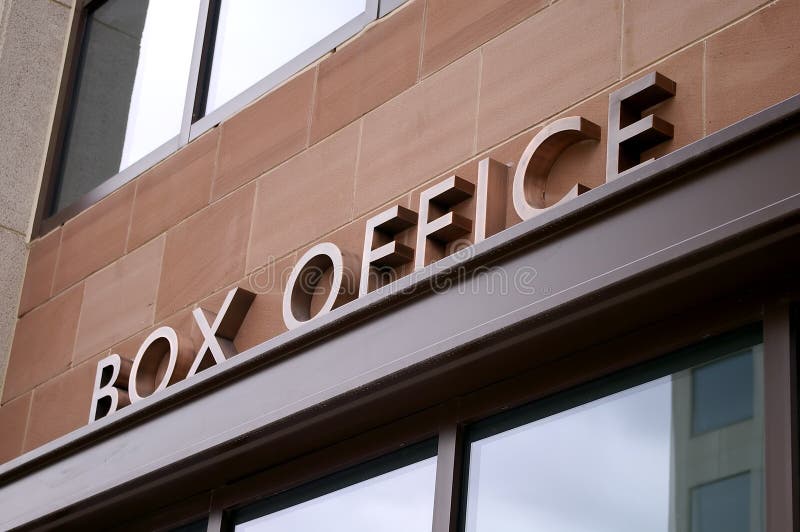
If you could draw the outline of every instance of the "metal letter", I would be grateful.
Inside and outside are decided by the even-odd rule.
[[[472,229],[472,220],[448,210],[449,208],[473,196],[475,188],[473,184],[457,176],[453,175],[445,180],[425,190],[420,194],[419,207],[419,217],[415,258],[415,269],[419,270],[425,266],[425,259],[426,245],[429,238],[443,244],[450,242],[470,233]],[[447,210],[445,214],[431,221],[431,205],[439,210]]]
[[[495,234],[505,229],[508,167],[493,159],[487,158],[480,161],[478,167],[477,196],[474,237],[474,243],[478,243]]]
[[[129,361],[123,361],[117,353],[98,361],[89,417],[89,424],[112,413],[125,406],[129,403],[128,395],[124,390],[120,390],[117,386],[124,369],[129,369]]]
[[[367,220],[366,224],[359,290],[359,298],[369,292],[370,269],[373,264],[379,267],[396,267],[411,262],[413,258],[414,250],[410,247],[396,241],[395,236],[417,223],[417,213],[399,205],[391,208]],[[373,249],[377,239],[379,247]]]
[[[146,338],[140,347],[135,357],[129,378],[128,391],[132,404],[147,396],[164,389],[169,385],[177,381],[175,369],[178,363],[178,339],[176,331],[170,327],[165,326],[157,329]],[[140,396],[140,390],[145,394]],[[142,372],[141,380],[138,376]],[[166,366],[163,365],[166,359]]]
[[[652,114],[642,118],[643,111],[675,95],[676,91],[676,83],[658,72],[654,72],[610,94],[609,99],[606,183],[612,181],[627,171],[653,160],[641,161],[641,153],[673,137],[674,129],[672,124]]]
[[[255,294],[239,287],[235,287],[227,293],[226,297],[216,315],[206,309],[198,308],[193,310],[193,316],[199,328],[204,340],[188,372],[187,377],[195,375],[198,371],[219,363],[223,362],[237,353],[233,342],[255,297]],[[203,364],[207,353],[211,353],[214,362]]]
[[[554,164],[563,151],[575,143],[585,140],[599,140],[601,127],[579,116],[560,118],[543,128],[530,142],[524,151],[513,176],[512,194],[515,211],[525,221],[555,206],[571,200],[590,188],[579,183],[557,202],[549,207],[544,205],[544,194],[549,174]],[[530,204],[525,188],[526,179],[531,179],[536,188],[537,199],[541,206],[536,208]]]
[[[293,268],[283,298],[282,312],[285,324],[290,330],[298,327],[307,322],[330,312],[336,304],[342,302],[349,294],[350,287],[346,286],[344,281],[352,281],[353,275],[344,276],[344,261],[341,250],[334,243],[326,242],[315,245],[304,254]],[[332,278],[331,287],[324,303],[316,315],[311,316],[311,306],[313,296],[324,273],[332,267]]]

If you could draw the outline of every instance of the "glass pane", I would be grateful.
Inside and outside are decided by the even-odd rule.
[[[220,10],[205,113],[209,113],[250,87],[366,10],[366,0],[222,0]]]
[[[53,211],[59,210],[174,137],[179,133],[185,100],[200,0],[108,0],[92,11],[87,19],[79,67],[75,83],[70,121],[66,134],[60,172],[60,182]]]
[[[718,429],[751,418],[753,414],[753,389],[752,368],[753,360],[751,351],[747,350],[739,354],[707,365],[694,370],[693,387],[693,432],[697,434]]]
[[[763,466],[763,418],[761,404],[761,346],[757,346],[694,370],[688,369],[610,395],[554,415],[531,415],[529,408],[521,426],[475,440],[470,444],[466,524],[467,532],[517,532],[537,530],[552,532],[694,532],[709,530],[732,530],[716,519],[720,506],[741,505],[734,513],[747,521],[744,530],[760,531]],[[716,393],[727,393],[734,409],[743,404],[755,405],[749,418],[739,423],[722,425],[698,435],[693,429],[692,391],[709,385],[713,388],[700,392],[702,397],[712,397]],[[722,405],[718,407],[724,419],[733,419]],[[733,390],[723,378],[732,378],[739,387]],[[717,528],[701,528],[715,521]],[[710,372],[720,372],[711,379]],[[748,479],[744,488],[741,479]]]
[[[300,489],[314,498],[301,497],[299,502],[295,499],[290,507],[278,502],[266,515],[253,519],[235,517],[235,531],[266,532],[430,532],[432,524],[436,461],[435,456],[343,487],[330,491],[324,485],[331,482],[340,484],[339,480],[329,480]]]
[[[715,532],[721,530],[728,532],[748,532],[750,528],[750,502],[751,495],[750,474],[747,473],[699,486],[692,490],[692,532]]]

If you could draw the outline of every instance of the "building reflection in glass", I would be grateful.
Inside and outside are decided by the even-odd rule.
[[[465,525],[466,532],[510,532],[540,530],[551,532],[659,532],[762,531],[763,457],[762,350],[759,345],[707,363],[472,442],[469,451],[468,486]]]

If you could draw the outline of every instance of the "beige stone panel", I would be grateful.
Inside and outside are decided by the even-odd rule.
[[[284,84],[222,124],[218,166],[218,171],[213,184],[213,195],[216,199],[257,177],[302,150],[307,144],[309,123],[316,73],[316,69],[311,69]]]
[[[365,116],[356,186],[356,214],[360,215],[408,191],[473,154],[476,123],[480,53],[474,52],[424,80],[411,89]]]
[[[360,128],[360,123],[353,123],[259,179],[252,231],[248,252],[247,265],[248,272],[284,256],[303,245],[348,222],[351,218],[353,207],[353,186]]]
[[[679,2],[658,0],[624,0],[623,70],[625,75],[642,68],[664,56],[708,34],[765,3],[765,0],[683,0]]]
[[[800,92],[800,0],[781,0],[730,28],[710,38],[707,44],[707,134],[713,132]]]
[[[52,379],[34,390],[24,451],[29,451],[77,429],[87,424],[96,370],[97,359],[92,359]]]
[[[20,395],[68,369],[71,362],[84,288],[83,284],[79,284],[33,310],[18,320],[12,345],[3,396],[4,402]]]
[[[61,247],[57,264],[54,285],[54,293],[58,293],[67,287],[85,278],[92,273],[109,264],[123,255],[127,238],[135,188],[135,183],[130,183],[70,220],[63,226]]]
[[[481,80],[478,150],[488,148],[588,97],[619,79],[619,56],[621,7],[620,0],[562,0],[483,46],[483,64]]]
[[[61,229],[57,228],[31,244],[19,306],[19,315],[23,314],[47,300],[51,295],[53,280],[61,237]]]
[[[137,179],[136,191],[128,246],[129,250],[135,249],[148,240],[163,232],[208,204],[217,155],[218,129],[215,128],[194,141]]]
[[[160,321],[166,317],[223,287],[232,283],[243,276],[252,210],[255,185],[251,184],[220,200],[186,220],[168,232],[159,287],[156,315],[156,321]]]
[[[327,136],[410,87],[416,82],[419,63],[421,30],[424,0],[415,0],[374,26],[320,63],[311,131],[312,144]]]
[[[0,408],[0,442],[0,464],[8,461],[19,456],[22,452],[24,439],[26,431],[30,407],[32,393],[30,392],[12,401],[3,404]]]
[[[161,236],[86,279],[84,298],[78,330],[74,358],[76,363],[99,353],[113,344],[153,324],[155,308],[165,237]]]
[[[548,0],[487,0],[475,1],[449,0],[428,0],[427,5],[422,70],[423,77],[447,65],[518,23],[533,15],[548,5]]]

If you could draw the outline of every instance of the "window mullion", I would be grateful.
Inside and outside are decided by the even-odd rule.
[[[209,29],[207,23],[210,10],[210,4],[212,0],[201,0],[197,23],[192,57],[181,126],[179,137],[179,146],[188,144],[190,136],[190,131],[196,105],[195,103],[199,92],[203,90],[200,86],[202,82],[200,72],[204,62],[210,60],[207,56],[207,44],[206,33]]]
[[[437,463],[432,532],[456,532],[458,524],[459,496],[460,498],[463,449],[463,426],[453,420],[443,424],[439,432]]]
[[[212,509],[209,515],[208,521],[207,532],[221,532],[224,530],[228,530],[224,523],[224,514],[222,510],[218,509]]]
[[[797,460],[796,438],[792,432],[797,430],[793,413],[797,411],[794,402],[796,398],[793,388],[797,386],[793,372],[793,352],[791,328],[790,307],[788,303],[781,301],[767,306],[764,316],[764,347],[765,475],[765,500],[766,530],[796,530],[797,522],[793,502],[797,496],[793,472],[797,466],[793,463]]]

